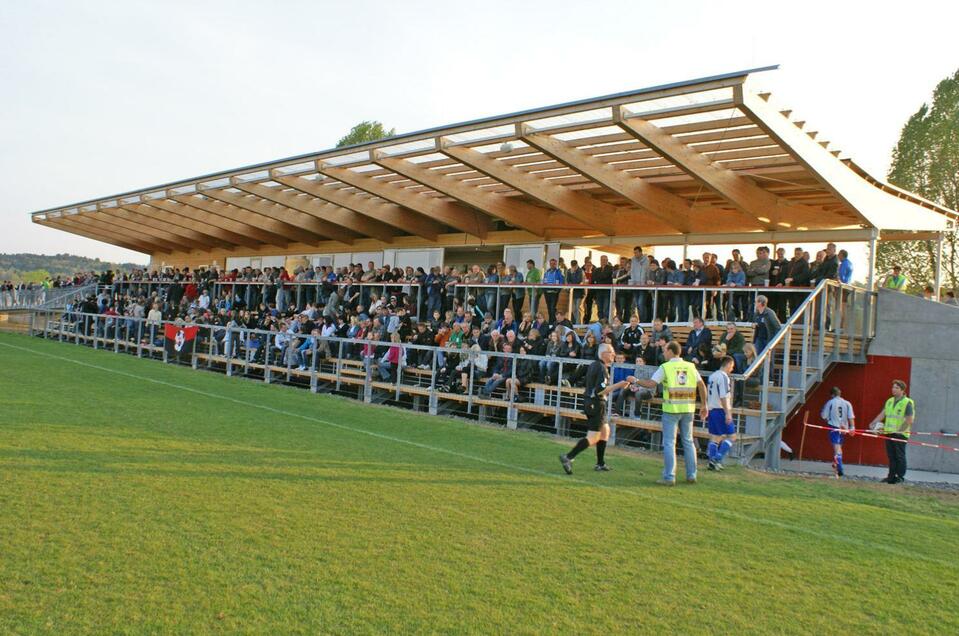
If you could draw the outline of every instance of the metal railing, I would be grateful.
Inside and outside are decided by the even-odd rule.
[[[826,279],[821,282],[749,363],[744,372],[731,376],[744,389],[755,387],[761,428],[754,432],[762,439],[745,451],[747,461],[758,452],[764,452],[764,463],[767,468],[778,470],[781,433],[791,412],[805,401],[807,393],[820,382],[829,366],[835,362],[865,362],[868,343],[875,335],[876,292]]]
[[[95,282],[83,285],[64,287],[58,287],[46,289],[42,287],[6,290],[0,291],[0,310],[9,309],[32,309],[61,308],[74,301],[96,292],[97,286]]]
[[[668,322],[686,322],[693,316],[703,317],[705,321],[724,322],[747,322],[751,320],[756,297],[761,294],[767,296],[773,306],[785,306],[788,301],[798,305],[814,288],[810,287],[700,286],[668,285],[615,285],[520,283],[458,283],[454,286],[475,298],[485,300],[485,306],[481,307],[499,317],[508,306],[518,321],[524,310],[534,314],[544,309],[549,314],[561,309],[574,325],[582,326],[592,320],[592,307],[596,307],[596,318],[611,320],[617,315],[625,321],[636,309],[641,323],[648,323],[656,316]]]
[[[414,317],[425,320],[428,305],[423,285],[413,282],[276,281],[271,283],[256,281],[209,280],[205,281],[184,281],[179,283],[182,287],[192,284],[201,292],[204,288],[209,292],[210,308],[216,308],[225,296],[231,305],[237,299],[241,300],[245,307],[253,308],[261,304],[275,304],[280,312],[288,307],[303,308],[307,302],[324,307],[329,299],[331,288],[336,288],[341,299],[355,297],[358,302],[368,308],[374,293],[380,298],[403,295],[410,297]],[[165,294],[174,281],[129,280],[125,281],[115,281],[111,287],[113,294],[121,295],[132,293],[149,297],[154,293]]]
[[[180,329],[184,323],[99,314],[38,312],[30,332],[51,339],[208,369],[275,382],[300,384],[315,391],[346,393],[366,402],[390,401],[436,414],[460,415],[500,423],[509,428],[528,427],[566,435],[577,422],[585,419],[582,413],[583,389],[575,387],[584,377],[589,360],[557,356],[538,356],[353,338],[319,337],[304,341],[305,336],[286,336],[283,332],[196,323],[198,337],[192,350],[182,359],[169,355],[163,331],[168,324]],[[613,442],[661,449],[661,400],[653,394],[633,393],[626,389],[607,400]],[[748,438],[747,431],[756,427],[756,409],[738,409],[733,417],[742,438]],[[610,372],[649,378],[657,367],[615,363]],[[403,352],[398,364],[384,364],[382,352],[396,346]],[[499,381],[490,383],[496,359],[502,361]],[[697,421],[697,436],[705,437],[705,423]],[[515,392],[508,385],[518,383]]]

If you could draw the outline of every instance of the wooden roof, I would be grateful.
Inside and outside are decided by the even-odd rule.
[[[353,246],[357,241],[430,245],[460,234],[472,240],[490,240],[503,230],[524,230],[526,237],[586,244],[620,237],[758,234],[781,231],[863,229],[941,232],[956,213],[877,181],[840,155],[788,111],[772,107],[769,94],[755,92],[747,81],[751,74],[776,68],[767,67],[605,96],[411,133],[357,146],[323,151],[193,178],[33,213],[36,223],[146,253],[222,249],[239,252],[271,246]]]

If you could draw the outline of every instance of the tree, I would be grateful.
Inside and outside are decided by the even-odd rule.
[[[20,276],[21,280],[26,283],[40,283],[52,277],[46,269],[37,269],[29,271],[22,272]]]
[[[953,75],[941,81],[934,90],[932,105],[924,104],[905,124],[893,154],[888,179],[893,184],[953,210],[959,209],[959,69]],[[896,263],[901,264],[910,279],[910,290],[916,291],[933,282],[936,245],[934,241],[881,242],[877,254],[877,267],[880,272],[888,271]],[[955,227],[944,235],[942,268],[944,285],[955,289],[959,283],[959,263],[959,233]]]
[[[353,127],[347,135],[343,137],[337,142],[336,147],[339,148],[374,141],[396,135],[395,128],[389,130],[385,130],[381,122],[375,121],[363,121]]]

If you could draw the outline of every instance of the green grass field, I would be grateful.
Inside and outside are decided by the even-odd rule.
[[[563,476],[556,458],[568,442],[324,396],[58,343],[0,333],[0,633],[475,633],[479,634],[692,633],[959,633],[958,563],[959,497],[907,488],[769,476],[734,468],[720,475],[702,472],[700,485],[663,489],[654,485],[661,463],[654,455],[611,451],[612,474],[593,473],[591,450],[578,459],[574,477]]]

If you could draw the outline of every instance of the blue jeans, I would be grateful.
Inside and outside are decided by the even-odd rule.
[[[490,378],[485,384],[481,392],[484,396],[489,396],[500,386],[506,381],[507,377],[504,376],[497,379]]]
[[[649,318],[647,312],[647,301],[650,293],[646,290],[634,290],[633,297],[633,303],[636,309],[637,315],[640,322],[647,322]]]
[[[663,480],[675,481],[676,455],[676,432],[678,424],[683,446],[686,475],[686,479],[696,479],[696,452],[692,432],[693,413],[667,413],[663,412],[662,416],[664,465]]]

